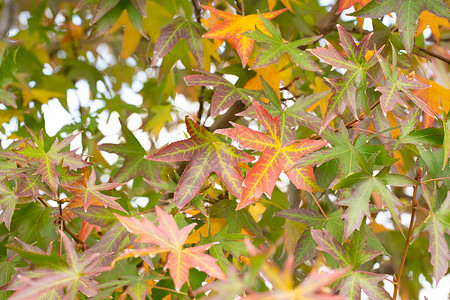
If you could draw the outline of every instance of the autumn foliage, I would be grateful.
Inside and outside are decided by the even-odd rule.
[[[0,230],[0,299],[367,299],[420,299],[447,299],[450,232],[450,136],[449,27],[450,9],[445,0],[291,0],[176,0],[126,0],[42,1],[3,1],[0,5],[0,74]],[[436,291],[422,289],[430,283]]]

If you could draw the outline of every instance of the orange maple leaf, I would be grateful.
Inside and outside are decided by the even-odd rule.
[[[228,13],[208,6],[202,5],[203,8],[209,10],[214,15],[223,20],[223,21],[210,30],[210,31],[203,35],[203,37],[208,38],[232,41],[231,43],[235,42],[235,48],[241,60],[244,67],[246,65],[254,47],[254,40],[240,34],[249,31],[254,31],[256,27],[263,32],[269,35],[262,22],[259,15],[253,14],[246,16],[242,16]],[[266,19],[270,20],[287,10],[287,8],[262,14]]]
[[[435,36],[436,40],[439,44],[440,36],[439,25],[450,27],[450,24],[448,20],[444,18],[440,17],[437,16],[427,11],[423,11],[419,17],[419,22],[417,30],[416,37],[423,33],[424,30],[429,26],[432,32]]]
[[[426,89],[422,89],[412,90],[413,94],[424,101],[434,112],[439,113],[443,110],[447,114],[450,108],[450,90],[444,87],[433,81],[417,75],[415,77],[419,82],[430,85],[430,87]],[[427,114],[424,114],[423,127],[427,128],[432,126],[435,119]],[[442,102],[442,107],[440,106]]]
[[[339,5],[338,11],[335,13],[337,14],[341,13],[344,10],[349,8],[353,6],[357,3],[362,7],[364,6],[373,0],[340,0]]]
[[[265,133],[258,132],[241,125],[233,123],[234,128],[220,129],[215,132],[228,136],[245,147],[262,152],[262,156],[246,174],[243,184],[244,188],[241,195],[241,200],[236,210],[238,210],[257,201],[261,196],[264,193],[270,197],[280,174],[284,170],[290,180],[297,188],[312,192],[320,190],[315,181],[313,170],[310,166],[295,168],[295,163],[305,155],[325,146],[328,142],[316,140],[304,139],[299,141],[295,140],[294,132],[285,133],[286,137],[281,136],[279,117],[273,118],[261,105],[254,101],[253,104],[258,118],[265,130]],[[282,142],[282,139],[287,138],[288,143]]]

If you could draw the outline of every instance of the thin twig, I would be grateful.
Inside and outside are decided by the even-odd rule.
[[[407,238],[405,244],[404,250],[402,256],[400,266],[396,276],[394,273],[394,285],[393,300],[397,300],[398,289],[406,259],[407,254],[409,246],[412,236],[415,220],[415,216],[418,204],[417,191],[418,185],[414,185],[411,213],[411,218]],[[422,175],[423,169],[419,168],[416,175],[416,180],[420,183]]]
[[[417,46],[415,46],[413,47],[420,51],[425,53],[430,56],[436,58],[445,62],[448,64],[450,64],[450,59],[447,58],[438,54],[421,47]]]
[[[47,208],[51,207],[50,206],[41,196],[38,196],[37,199]]]

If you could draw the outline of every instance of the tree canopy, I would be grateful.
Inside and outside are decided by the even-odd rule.
[[[447,298],[450,238],[450,133],[449,28],[450,10],[448,0],[214,0],[144,0],[20,1],[0,0],[0,255],[0,299],[242,299],[383,299]],[[438,292],[423,291],[424,284],[432,284]]]

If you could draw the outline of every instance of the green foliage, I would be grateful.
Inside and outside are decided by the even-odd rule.
[[[0,269],[0,299],[236,299],[360,299],[364,293],[371,299],[418,299],[424,280],[436,284],[445,300],[448,293],[448,270],[450,235],[450,125],[448,119],[450,104],[448,45],[450,8],[444,0],[339,0],[325,8],[320,0],[219,0],[211,2],[204,0],[115,0],[39,1],[2,1],[0,9],[0,83]],[[428,25],[432,33],[422,33]]]

